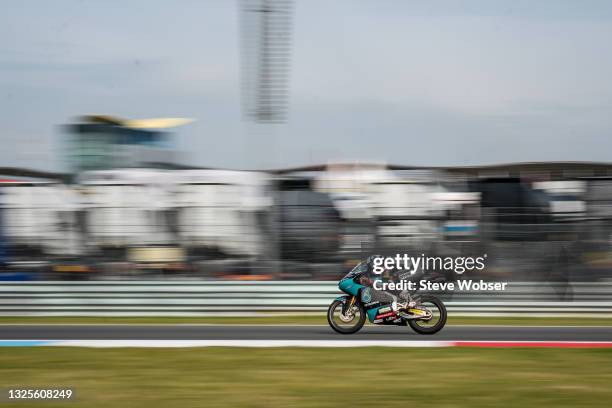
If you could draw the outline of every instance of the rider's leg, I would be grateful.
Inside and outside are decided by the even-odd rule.
[[[386,304],[391,306],[394,311],[398,310],[397,309],[397,297],[391,293],[386,291],[378,290],[373,289],[372,294],[372,300],[380,302],[382,304]]]
[[[410,295],[406,292],[401,292],[399,298],[392,293],[386,291],[378,290],[372,290],[372,300],[378,301],[384,304],[389,304],[394,312],[397,312],[414,306],[414,302],[411,301]]]

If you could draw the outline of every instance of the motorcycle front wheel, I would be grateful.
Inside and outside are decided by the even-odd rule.
[[[335,300],[330,306],[327,313],[327,320],[332,329],[341,334],[351,334],[355,333],[361,329],[365,323],[366,315],[364,307],[360,302],[356,302],[352,307],[352,310],[348,310],[346,315],[342,313],[343,307],[343,301],[339,300]]]
[[[447,312],[445,306],[442,301],[435,297],[427,295],[420,298],[419,306],[427,309],[432,312],[432,317],[428,320],[422,320],[416,319],[407,321],[411,328],[416,332],[420,334],[427,335],[435,334],[443,328],[447,320]]]

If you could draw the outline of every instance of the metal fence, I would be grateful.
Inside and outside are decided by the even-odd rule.
[[[336,283],[319,281],[299,282],[254,282],[204,281],[110,281],[84,282],[40,281],[36,282],[7,282],[0,284],[0,315],[7,316],[198,316],[217,315],[248,315],[270,313],[323,313],[331,302],[339,293]],[[507,284],[507,290],[502,292],[468,292],[438,293],[446,302],[449,312],[453,315],[494,315],[523,316],[527,314],[550,316],[593,316],[612,317],[612,282],[576,283],[569,286],[562,283],[546,283],[516,282]]]

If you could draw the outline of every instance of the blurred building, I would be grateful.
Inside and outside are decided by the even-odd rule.
[[[177,160],[177,153],[170,133],[162,129],[178,126],[190,122],[190,120],[177,118],[134,120],[128,120],[102,115],[87,115],[79,118],[78,122],[64,126],[69,136],[66,145],[66,154],[70,169],[74,173],[90,170],[102,170],[116,168],[147,167],[153,167],[166,164],[175,164]]]

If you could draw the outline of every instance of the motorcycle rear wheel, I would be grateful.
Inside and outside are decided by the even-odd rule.
[[[445,326],[447,319],[447,311],[442,301],[433,296],[425,295],[420,298],[420,304],[425,305],[433,314],[432,319],[428,321],[422,320],[408,320],[407,322],[414,331],[420,334],[427,335],[431,335],[437,333]]]

